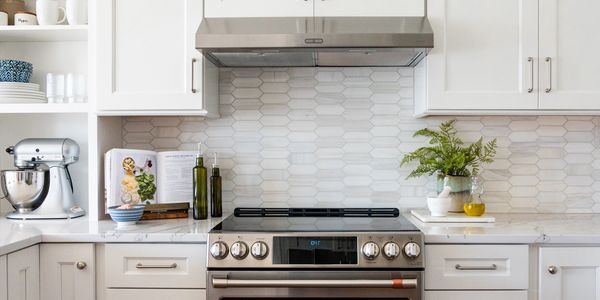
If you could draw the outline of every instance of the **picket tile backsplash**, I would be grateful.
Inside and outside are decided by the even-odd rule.
[[[390,206],[405,208],[425,206],[425,197],[433,192],[435,184],[431,178],[405,180],[411,168],[399,168],[399,161],[403,154],[424,144],[424,139],[411,137],[415,131],[426,126],[435,126],[450,117],[434,117],[419,119],[413,118],[413,89],[412,68],[312,68],[266,69],[222,69],[220,83],[221,119],[207,120],[200,117],[124,117],[123,142],[125,147],[158,150],[194,150],[198,141],[208,146],[208,153],[218,152],[221,159],[224,209],[230,211],[237,206]],[[482,135],[487,139],[497,138],[499,147],[497,158],[481,175],[485,183],[485,197],[490,212],[566,212],[581,213],[600,212],[600,157],[599,142],[600,118],[581,116],[552,116],[526,117],[486,116],[482,117],[457,117],[457,128],[464,140],[473,141]]]

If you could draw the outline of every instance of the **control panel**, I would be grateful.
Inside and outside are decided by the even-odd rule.
[[[208,268],[400,268],[423,268],[423,239],[421,233],[404,233],[400,234],[386,233],[329,233],[314,233],[284,233],[280,234],[266,233],[246,233],[242,234],[228,233],[210,233],[208,243]]]

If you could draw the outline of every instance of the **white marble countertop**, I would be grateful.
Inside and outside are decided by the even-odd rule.
[[[190,219],[181,219],[141,221],[134,226],[118,227],[116,223],[110,220],[90,221],[86,218],[82,218],[67,220],[47,220],[31,221],[9,220],[2,217],[0,221],[0,256],[41,242],[82,242],[105,243],[133,243],[137,242],[146,243],[206,243],[208,231],[222,219],[220,218],[197,221]]]
[[[221,220],[220,218],[201,221],[186,219],[141,221],[137,225],[120,228],[112,220],[90,221],[86,218],[67,220],[19,221],[0,218],[0,256],[42,242],[141,243],[205,243],[208,231]],[[425,242],[430,244],[441,243],[495,243],[518,244],[600,244],[600,214],[492,214],[496,219],[496,223],[422,223],[407,212],[405,216],[425,234]]]
[[[404,215],[424,233],[426,243],[496,243],[519,244],[600,244],[600,214],[490,214],[496,218],[496,223],[423,223],[409,213]]]

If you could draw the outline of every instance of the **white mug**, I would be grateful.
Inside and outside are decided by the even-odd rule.
[[[66,0],[66,12],[68,23],[71,25],[84,25],[88,23],[88,0]]]
[[[7,26],[8,24],[8,14],[6,12],[0,11],[0,26]]]
[[[66,13],[65,8],[61,7],[60,8],[57,0],[36,0],[36,10],[38,22],[41,25],[55,25],[64,22],[66,19]],[[62,12],[63,14],[62,18],[59,19],[59,12]]]
[[[14,20],[15,26],[37,25],[37,19],[35,14],[26,12],[18,12],[14,14]]]

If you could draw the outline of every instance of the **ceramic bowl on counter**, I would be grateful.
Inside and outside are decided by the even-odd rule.
[[[29,83],[31,78],[33,69],[33,65],[28,62],[16,60],[8,60],[2,59],[0,62],[0,82],[16,82]]]
[[[108,212],[113,220],[113,221],[117,222],[118,226],[122,226],[135,225],[141,218],[143,214],[145,205],[134,205],[128,208],[120,208],[120,206],[112,206],[108,208]]]

